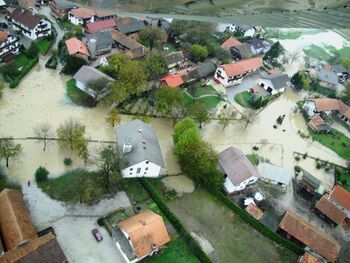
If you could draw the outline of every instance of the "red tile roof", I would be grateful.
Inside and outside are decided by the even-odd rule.
[[[350,211],[350,192],[346,191],[345,189],[338,185],[336,185],[332,191],[329,198],[335,201],[340,205]]]
[[[0,31],[0,43],[6,41],[6,40],[9,35],[9,33],[7,32]]]
[[[223,44],[222,42],[221,48],[226,49],[224,50],[228,50],[232,47],[235,47],[241,45],[242,43],[240,41],[233,37],[228,38]]]
[[[339,207],[334,204],[329,200],[327,195],[324,195],[320,200],[316,202],[315,207],[316,208],[319,210],[330,219],[337,224],[341,224],[345,219],[347,217],[344,211],[342,211]]]
[[[186,74],[186,71],[182,71],[182,72],[175,73],[170,75],[168,75],[160,79],[160,80],[164,82],[170,87],[174,88],[178,87],[184,83],[182,76]]]
[[[305,252],[300,262],[301,263],[322,263],[322,261],[314,256],[306,252]]]
[[[263,62],[260,56],[255,58],[251,58],[251,59],[244,60],[231,64],[226,64],[219,66],[222,67],[224,69],[228,77],[230,77],[244,74],[252,70],[255,70],[263,66]]]
[[[72,15],[73,13],[74,17],[79,18],[88,18],[92,17],[96,15],[96,11],[92,9],[84,8],[73,8],[75,9],[71,9]]]
[[[111,28],[114,28],[116,25],[116,23],[114,19],[108,19],[104,20],[92,23],[88,23],[86,26],[87,31],[90,33],[92,33],[100,31]]]
[[[316,110],[319,112],[324,111],[328,111],[337,110],[343,115],[349,119],[350,119],[350,107],[340,100],[328,98],[319,98],[315,99],[310,99],[306,101],[312,101],[314,102],[316,106]]]
[[[72,55],[79,53],[83,54],[89,57],[90,55],[86,46],[82,41],[74,37],[75,38],[71,38],[65,41],[67,48],[69,54]]]

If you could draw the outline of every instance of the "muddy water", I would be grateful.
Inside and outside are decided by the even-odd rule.
[[[83,123],[86,127],[86,135],[89,139],[106,140],[115,140],[115,132],[113,127],[105,121],[108,110],[109,109],[101,105],[96,108],[89,108],[78,106],[72,103],[65,93],[65,83],[69,78],[54,71],[47,69],[43,66],[44,61],[41,61],[21,83],[16,89],[5,89],[3,97],[0,101],[0,137],[10,136],[18,138],[33,136],[33,128],[40,123],[46,121],[52,126],[54,132],[60,124],[72,117]],[[49,145],[46,152],[42,152],[42,144],[32,141],[22,141],[17,141],[23,145],[23,154],[16,160],[10,162],[10,168],[8,172],[12,175],[15,180],[22,182],[33,178],[34,171],[39,165],[43,165],[55,176],[67,169],[62,162],[65,157],[69,157],[73,159],[73,164],[71,168],[83,167],[82,161],[73,153],[59,149],[56,143]],[[160,140],[167,168],[169,173],[174,174],[179,173],[179,168],[172,152],[172,139],[171,141],[172,127],[164,120],[156,120],[151,122],[151,125],[155,127]],[[89,150],[93,153],[101,146],[99,143],[90,143]],[[122,124],[131,119],[127,116],[122,116]]]
[[[163,178],[162,181],[167,188],[169,189],[173,189],[178,193],[191,193],[194,191],[195,187],[194,182],[187,177],[183,175],[180,175],[176,176],[171,176]]]

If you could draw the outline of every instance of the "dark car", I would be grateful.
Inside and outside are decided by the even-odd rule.
[[[101,234],[97,229],[94,229],[91,231],[97,242],[99,242],[103,240],[103,238]]]
[[[0,27],[3,28],[8,28],[8,26],[6,22],[0,22]]]

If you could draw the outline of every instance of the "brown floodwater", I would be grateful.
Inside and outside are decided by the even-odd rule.
[[[3,97],[0,101],[0,137],[10,136],[18,138],[33,136],[33,129],[37,124],[47,121],[55,131],[58,126],[66,120],[72,117],[83,123],[86,127],[86,135],[89,139],[106,140],[115,140],[115,129],[105,121],[109,109],[102,105],[95,108],[82,107],[73,104],[67,96],[65,90],[65,83],[69,78],[43,66],[44,61],[41,61],[20,84],[16,89],[5,88]],[[202,133],[205,140],[209,142],[219,151],[232,145],[242,149],[246,153],[251,153],[254,145],[259,146],[258,154],[268,159],[273,163],[291,169],[294,165],[293,151],[306,152],[310,155],[345,166],[345,161],[333,152],[318,143],[303,139],[296,133],[300,121],[290,117],[290,113],[295,106],[296,101],[300,100],[300,96],[291,90],[287,90],[281,97],[259,113],[259,120],[244,130],[238,120],[224,130],[215,122],[204,126]],[[23,154],[16,160],[11,160],[10,164],[9,173],[13,179],[22,182],[33,178],[34,171],[38,166],[43,165],[51,172],[52,176],[56,176],[63,172],[67,169],[62,162],[65,157],[70,157],[74,161],[71,169],[84,166],[83,162],[74,153],[60,149],[55,142],[49,145],[46,152],[42,152],[42,144],[35,141],[21,141],[23,148]],[[180,170],[173,152],[172,134],[173,128],[169,121],[162,119],[152,119],[150,124],[156,129],[167,168],[169,174],[178,174]],[[276,129],[272,128],[277,118],[283,114],[287,114],[283,124]],[[92,154],[100,147],[101,143],[90,143],[89,149]],[[122,116],[122,123],[129,121],[130,116]]]

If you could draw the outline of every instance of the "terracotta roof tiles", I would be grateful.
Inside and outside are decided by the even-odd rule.
[[[345,213],[339,208],[335,205],[329,200],[327,195],[324,195],[320,200],[316,202],[315,207],[330,219],[337,224],[341,224],[346,217],[347,217]]]
[[[71,38],[65,41],[67,48],[69,54],[72,55],[79,53],[83,54],[89,57],[90,55],[86,46],[82,41],[74,37],[75,38]]]
[[[224,69],[228,77],[242,75],[252,70],[255,70],[263,66],[263,62],[261,58],[262,57],[256,57],[250,59],[244,60],[231,64],[226,64],[219,66],[222,67]]]
[[[229,37],[226,41],[221,44],[221,48],[222,48],[228,51],[231,47],[236,47],[240,45],[242,45],[242,43],[240,41],[233,37]]]
[[[107,20],[97,21],[99,22],[90,23],[86,24],[86,28],[89,33],[92,33],[97,32],[102,30],[114,28],[116,25],[116,23],[114,19],[105,19]]]
[[[340,205],[350,211],[350,192],[346,191],[345,189],[338,185],[336,185],[332,191],[329,198],[335,201]]]

